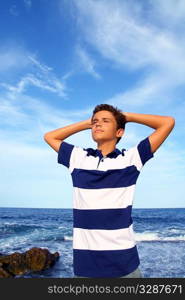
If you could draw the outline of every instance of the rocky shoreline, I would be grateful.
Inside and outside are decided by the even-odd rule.
[[[45,248],[40,248],[34,247],[23,253],[15,252],[11,254],[8,255],[0,254],[0,278],[12,278],[17,276],[15,275],[22,275],[47,269],[53,266],[60,256],[58,252],[56,252],[52,254],[49,250]]]

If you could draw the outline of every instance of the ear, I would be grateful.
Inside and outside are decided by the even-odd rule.
[[[117,130],[116,137],[122,137],[125,131],[125,129],[121,128],[120,128]]]

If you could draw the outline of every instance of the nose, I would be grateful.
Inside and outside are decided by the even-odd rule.
[[[95,129],[102,129],[102,125],[100,124],[96,124]]]
[[[102,125],[102,122],[101,121],[97,121],[95,125],[95,127]]]

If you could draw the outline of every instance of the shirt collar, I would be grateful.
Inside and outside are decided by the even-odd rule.
[[[86,148],[88,149],[83,149],[87,151],[87,156],[90,156],[91,155],[95,157],[103,157],[102,152],[100,150],[96,149],[96,150],[92,148]],[[115,148],[114,150],[106,155],[106,157],[112,158],[116,158],[117,156],[121,154],[124,155],[123,150],[122,153],[119,149]]]

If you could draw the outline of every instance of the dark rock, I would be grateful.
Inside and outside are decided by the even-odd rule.
[[[59,258],[59,254],[60,253],[56,252],[53,254],[47,249],[45,249],[34,247],[23,253],[16,252],[12,254],[8,255],[1,255],[0,258],[0,278],[4,278],[13,277],[17,275],[23,275],[23,274],[37,271],[41,271],[49,268],[53,266],[58,258]]]
[[[0,268],[0,278],[9,278],[13,276],[1,267]]]

